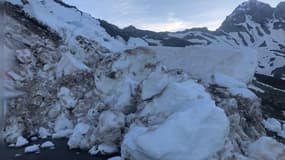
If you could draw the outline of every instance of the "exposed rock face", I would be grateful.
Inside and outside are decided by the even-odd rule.
[[[230,16],[228,16],[219,29],[229,33],[230,32],[246,32],[248,28],[244,28],[244,26],[238,25],[247,21],[247,16],[251,16],[251,20],[257,23],[258,24],[260,24],[264,32],[269,33],[271,33],[270,32],[266,25],[271,19],[273,19],[274,10],[270,5],[256,1],[257,0],[250,0],[247,2],[245,2],[236,8]]]

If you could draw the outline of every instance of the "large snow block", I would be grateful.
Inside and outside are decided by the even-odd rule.
[[[203,46],[201,47],[173,48],[174,47],[152,47],[157,53],[159,61],[160,61],[170,69],[182,69],[190,74],[196,78],[201,79],[205,81],[210,80],[210,77],[215,73],[221,73],[227,75],[243,82],[247,83],[252,80],[257,66],[257,54],[256,50],[248,48],[233,48],[222,46]]]
[[[202,106],[201,107],[197,106],[189,109],[183,112],[176,113],[169,117],[166,122],[154,129],[150,129],[138,127],[132,128],[126,136],[122,145],[122,153],[132,159],[144,159],[183,160],[187,159],[192,160],[200,160],[207,159],[221,149],[224,145],[225,138],[228,133],[228,121],[224,113],[221,109],[212,107]]]
[[[169,115],[165,120],[158,124],[146,127],[142,125],[133,124],[129,131],[125,136],[121,147],[122,157],[134,160],[140,159],[149,160],[157,160],[161,159],[166,160],[183,160],[187,159],[192,160],[201,160],[209,158],[222,148],[229,131],[229,122],[223,110],[215,106],[214,102],[206,92],[202,86],[192,81],[187,81],[179,83],[174,83],[170,84],[160,97],[155,100],[145,107],[145,110],[141,111],[141,116],[149,117],[147,115],[154,114],[159,119],[160,115]]]

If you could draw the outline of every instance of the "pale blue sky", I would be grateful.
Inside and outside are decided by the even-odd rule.
[[[63,0],[69,4],[74,5],[83,11],[89,13],[96,18],[98,18],[106,20],[121,27],[132,25],[142,29],[146,29],[158,31],[175,31],[195,27],[207,27],[212,30],[216,29],[222,22],[237,6],[243,2],[243,0]],[[260,0],[274,7],[282,0]]]

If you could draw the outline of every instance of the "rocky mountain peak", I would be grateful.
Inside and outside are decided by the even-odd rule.
[[[138,29],[134,26],[132,25],[128,25],[130,26],[124,28],[124,30],[136,30]]]
[[[220,29],[226,32],[229,32],[246,31],[242,28],[237,26],[240,24],[245,22],[249,19],[256,23],[262,25],[260,26],[264,27],[266,23],[273,19],[274,13],[276,9],[271,7],[270,5],[256,0],[251,0],[244,2],[240,5],[233,11],[231,15],[229,15],[223,23]]]

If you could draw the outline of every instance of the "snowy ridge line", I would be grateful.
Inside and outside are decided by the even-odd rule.
[[[45,0],[41,1],[33,0],[27,0],[27,3],[23,3],[19,0],[10,0],[9,2],[15,5],[22,7],[24,12],[28,14],[42,23],[47,25],[61,35],[66,43],[71,47],[75,47],[76,39],[77,36],[83,36],[89,39],[94,40],[101,44],[103,46],[113,51],[120,51],[125,50],[126,46],[125,42],[115,39],[106,33],[105,29],[101,27],[99,21],[93,17],[86,13],[82,12],[75,8],[69,8],[53,0]]]

